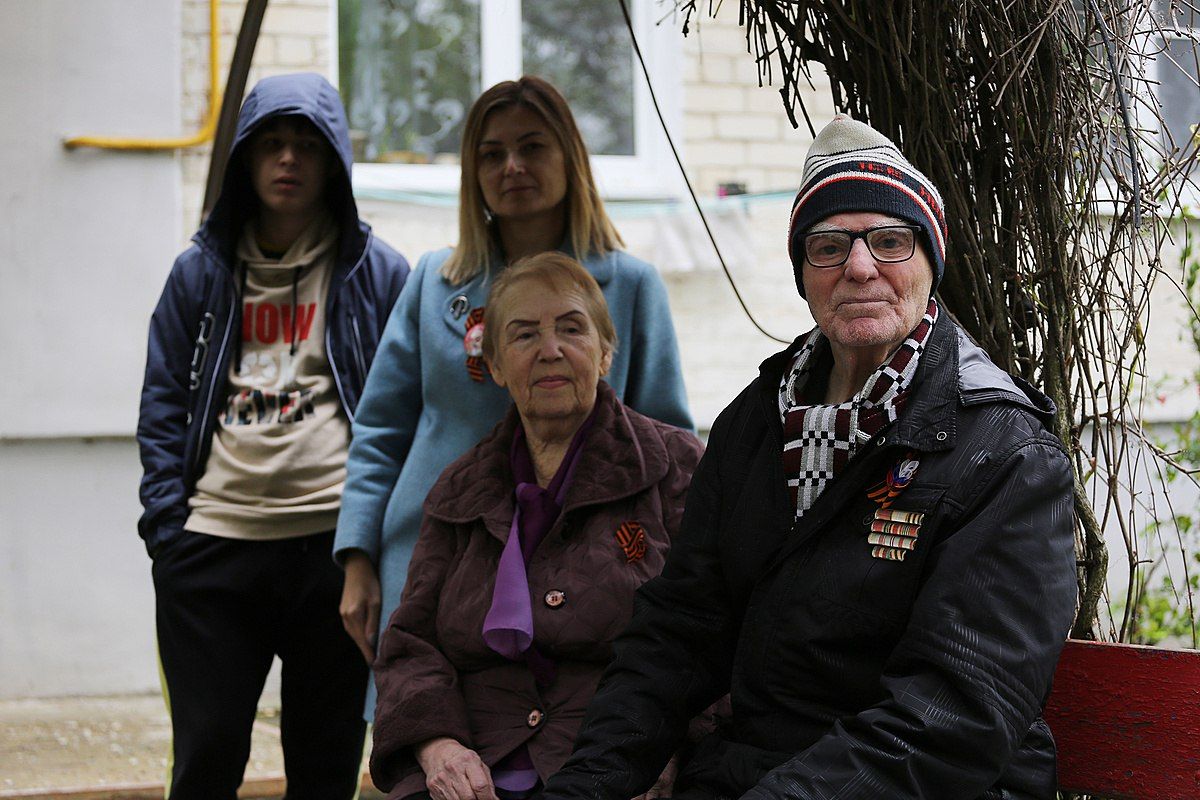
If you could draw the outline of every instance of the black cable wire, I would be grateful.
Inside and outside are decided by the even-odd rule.
[[[619,0],[623,16],[630,35],[633,48],[641,68],[656,113],[663,131],[701,221],[728,282],[737,300],[746,316],[758,331],[770,339],[785,344],[790,344],[791,340],[783,339],[769,333],[761,326],[750,311],[734,281],[713,234],[668,128],[658,102],[638,41],[627,5],[625,0]]]

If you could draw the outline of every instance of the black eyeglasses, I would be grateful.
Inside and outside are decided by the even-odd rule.
[[[918,225],[890,225],[870,228],[855,232],[843,230],[822,230],[803,234],[805,258],[813,267],[822,268],[839,267],[847,261],[856,240],[863,239],[872,257],[880,263],[902,262],[911,258],[915,252],[916,236],[920,229]]]

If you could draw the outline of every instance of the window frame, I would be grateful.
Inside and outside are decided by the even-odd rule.
[[[607,199],[680,199],[685,187],[659,122],[639,64],[634,56],[632,71],[634,94],[634,129],[635,155],[591,155],[592,168],[601,195]],[[665,121],[672,132],[682,130],[682,37],[669,14],[659,25],[654,17],[657,0],[628,0],[635,30]],[[481,84],[484,88],[521,75],[521,3],[539,0],[480,0],[481,28]],[[355,191],[409,191],[457,195],[461,172],[457,164],[394,164],[354,162],[352,180]],[[339,85],[338,22],[338,1],[330,3],[330,77],[335,86]]]

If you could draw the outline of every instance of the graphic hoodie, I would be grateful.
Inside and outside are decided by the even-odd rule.
[[[144,511],[137,526],[152,557],[180,534],[195,508],[190,503],[210,467],[220,467],[209,455],[232,429],[224,420],[255,420],[242,434],[282,417],[292,434],[311,428],[305,392],[312,389],[313,411],[319,413],[321,389],[309,381],[324,360],[343,419],[352,422],[386,321],[409,272],[407,262],[360,221],[351,188],[352,157],[348,125],[338,93],[321,75],[305,73],[269,77],[259,81],[242,105],[219,200],[193,238],[193,244],[176,259],[151,319],[137,436],[144,473],[139,492]],[[315,229],[279,261],[289,263],[328,259],[332,269],[323,275],[310,264],[299,273],[300,281],[285,280],[282,296],[275,294],[274,281],[258,267],[256,253],[242,245],[258,207],[244,152],[250,137],[264,124],[283,115],[301,115],[315,126],[337,154],[326,192],[326,203],[336,235],[333,241]],[[322,455],[295,451],[302,463],[288,463],[284,472],[260,470],[259,480],[220,484],[227,500],[246,509],[270,508],[276,503],[308,505],[314,516],[293,535],[308,527],[332,528],[332,495],[340,492],[340,480]],[[290,371],[280,355],[273,367],[261,362],[262,350],[282,343],[296,373],[295,385],[275,385]],[[302,487],[311,485],[305,469],[315,464],[323,473],[323,500]],[[262,298],[243,297],[244,290],[265,292]],[[214,479],[204,488],[210,496],[217,493]],[[284,396],[267,400],[268,388]],[[345,443],[332,433],[339,453]],[[257,376],[266,386],[249,384]],[[242,300],[252,303],[249,315]],[[274,382],[265,377],[274,368]]]

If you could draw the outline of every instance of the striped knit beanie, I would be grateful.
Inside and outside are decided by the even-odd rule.
[[[941,195],[928,179],[906,160],[892,140],[867,125],[840,113],[817,135],[806,158],[801,188],[793,204],[789,234],[789,251],[799,292],[803,298],[802,266],[805,261],[802,235],[814,224],[834,214],[846,212],[875,212],[896,217],[920,226],[925,236],[925,248],[933,267],[933,291],[943,276],[947,232]]]

